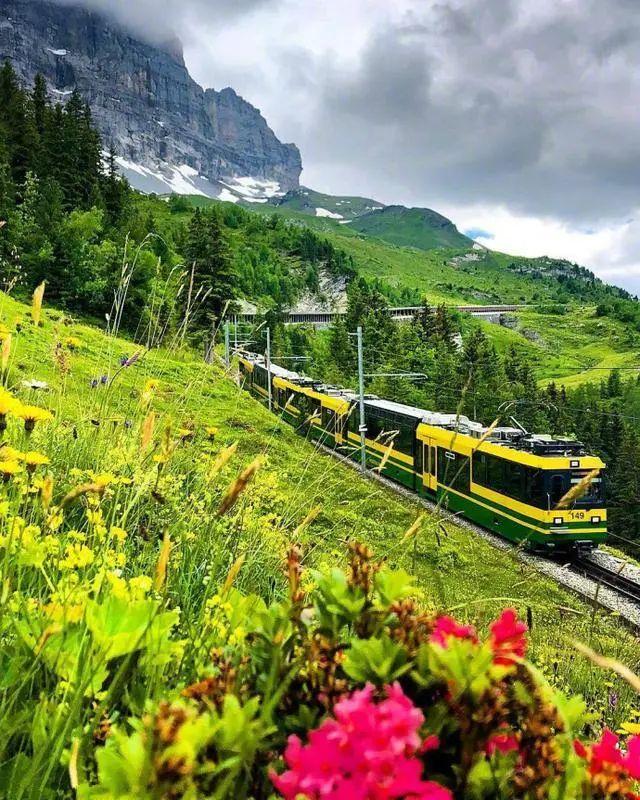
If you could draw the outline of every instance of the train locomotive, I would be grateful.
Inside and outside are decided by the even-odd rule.
[[[604,464],[599,457],[588,454],[581,442],[528,433],[522,428],[500,427],[490,430],[464,416],[433,412],[365,395],[365,433],[367,468],[381,467],[382,474],[405,487],[439,504],[449,511],[537,552],[579,554],[593,550],[607,538],[607,514],[605,504]],[[264,357],[243,352],[238,359],[244,387],[266,404],[271,390],[271,408],[304,435],[358,461],[361,457],[359,397],[352,391],[323,384],[271,363],[269,375]],[[570,508],[557,508],[572,487],[593,471],[599,472]]]

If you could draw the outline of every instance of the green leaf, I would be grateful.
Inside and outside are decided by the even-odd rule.
[[[360,682],[369,681],[377,685],[389,683],[394,681],[410,669],[407,652],[399,645],[391,640],[388,635],[384,634],[378,637],[366,640],[355,640],[348,652],[343,667],[345,672],[353,679]]]
[[[411,594],[414,590],[414,578],[404,570],[392,570],[388,567],[384,567],[374,576],[374,587],[382,604],[387,607]]]

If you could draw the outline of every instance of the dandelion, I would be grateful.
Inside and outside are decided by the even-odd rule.
[[[35,429],[36,423],[49,421],[53,419],[53,414],[47,410],[36,406],[26,405],[19,405],[15,412],[18,417],[24,420],[24,427],[26,432],[30,433]]]
[[[214,441],[218,433],[218,428],[213,426],[208,426],[205,428],[205,432],[207,437],[210,441]]]
[[[22,468],[18,461],[11,460],[9,461],[0,461],[0,474],[6,483],[11,477],[12,477],[22,472]]]
[[[192,441],[195,435],[195,430],[188,428],[180,428],[177,432],[180,439],[183,443],[188,441]]]
[[[43,454],[35,451],[30,451],[23,454],[21,459],[24,463],[29,473],[33,474],[38,466],[48,465],[50,462],[49,458]]]
[[[0,435],[7,429],[7,416],[16,412],[19,403],[10,393],[3,389],[0,389]]]

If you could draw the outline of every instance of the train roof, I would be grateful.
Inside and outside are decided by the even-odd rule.
[[[584,444],[576,440],[557,438],[541,434],[532,434],[515,427],[495,427],[487,437],[486,442],[515,451],[528,452],[534,455],[551,457],[561,455],[568,456],[586,455]],[[487,435],[489,429],[481,423],[471,420],[465,415],[435,412],[379,398],[373,395],[365,395],[365,406],[410,418],[420,423],[470,436],[477,439]],[[316,392],[343,399],[349,402],[356,402],[359,396],[354,391],[324,384],[279,366],[271,362],[271,370],[273,375],[301,385],[302,388],[311,386]],[[251,362],[266,369],[264,356],[246,352],[242,357]]]

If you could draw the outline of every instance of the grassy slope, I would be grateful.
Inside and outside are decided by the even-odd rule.
[[[350,224],[351,229],[396,245],[413,247],[425,250],[437,248],[468,248],[472,246],[472,240],[460,233],[451,221],[430,209],[416,208],[407,208],[400,206],[389,206],[378,212],[372,212],[353,220]]]
[[[50,454],[54,471],[68,477],[57,490],[64,493],[79,480],[70,471],[75,467],[100,471],[138,466],[122,455],[134,451],[140,416],[140,390],[146,379],[153,378],[160,384],[153,403],[160,417],[156,429],[161,430],[169,418],[174,424],[216,425],[220,428],[212,456],[223,446],[237,440],[239,450],[224,472],[226,483],[257,454],[267,454],[268,462],[250,492],[244,495],[239,507],[237,537],[227,554],[228,539],[216,539],[214,520],[190,515],[201,498],[180,494],[184,485],[178,481],[172,502],[180,525],[198,524],[197,537],[182,556],[193,561],[188,575],[217,570],[223,576],[239,550],[246,549],[246,561],[239,580],[240,586],[268,594],[273,591],[273,576],[293,529],[313,506],[320,505],[323,512],[303,538],[308,564],[330,564],[343,559],[343,542],[352,537],[371,543],[378,555],[416,572],[427,604],[485,623],[507,603],[533,610],[533,661],[554,672],[560,685],[584,693],[606,722],[616,723],[629,713],[630,694],[620,682],[603,683],[607,679],[574,654],[569,641],[574,638],[586,639],[597,649],[633,664],[637,643],[612,615],[593,611],[574,596],[466,530],[447,523],[448,536],[437,542],[434,517],[427,518],[413,552],[401,536],[415,518],[420,507],[375,484],[359,478],[353,471],[301,441],[287,425],[280,424],[265,409],[239,389],[217,369],[172,352],[150,352],[134,366],[120,372],[112,388],[89,389],[90,378],[116,371],[120,356],[133,354],[135,346],[122,340],[109,340],[95,328],[64,321],[59,313],[48,312],[39,331],[26,324],[14,343],[9,382],[16,387],[25,377],[46,380],[50,386],[48,394],[19,391],[22,399],[38,402],[56,411],[57,422],[38,430],[35,445]],[[70,355],[70,372],[64,378],[54,364],[54,344],[70,335],[79,337],[82,347]],[[178,454],[186,466],[186,482],[207,456],[200,436]],[[0,320],[12,325],[16,316],[28,317],[25,307],[0,294]],[[616,712],[603,701],[608,686],[620,693],[621,702]],[[189,605],[178,583],[170,584],[178,604]],[[243,529],[244,519],[252,519],[250,533]],[[134,541],[133,548],[150,547],[142,541]],[[121,425],[124,419],[133,421],[133,429]],[[152,563],[157,551],[154,543],[151,552]]]
[[[284,197],[279,208],[291,211],[295,211],[314,216],[318,208],[340,215],[347,220],[367,213],[374,208],[381,208],[383,205],[372,199],[354,196],[339,196],[329,195],[301,186],[299,190],[290,192]]]
[[[276,214],[325,234],[334,244],[352,255],[361,273],[396,289],[406,287],[433,303],[459,304],[472,303],[544,303],[552,300],[558,287],[551,278],[537,278],[511,270],[508,265],[528,261],[497,253],[478,253],[478,260],[461,260],[467,250],[423,250],[392,245],[357,232],[351,227],[326,218],[315,218],[289,207],[276,207],[252,204],[250,210],[262,214]],[[512,330],[480,322],[500,352],[513,344],[527,352],[534,364],[541,383],[552,379],[571,387],[590,380],[599,380],[611,367],[626,367],[640,363],[640,335],[624,324],[609,318],[596,318],[592,305],[570,308],[565,315],[545,313],[534,309],[518,312],[516,327]],[[170,215],[165,203],[145,199],[156,215]],[[207,206],[217,202],[205,198],[191,197],[193,206]],[[186,220],[186,213],[173,218]]]

